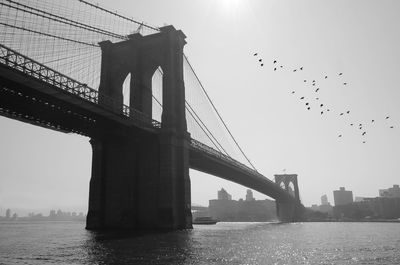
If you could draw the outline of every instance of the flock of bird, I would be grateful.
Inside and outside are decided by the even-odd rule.
[[[309,83],[313,89],[315,101],[318,102],[317,104],[320,115],[324,115],[328,112],[332,112],[330,108],[328,108],[325,104],[321,102],[319,95],[320,88],[316,80],[310,80],[304,79],[303,82],[305,83]],[[376,120],[372,119],[366,123],[349,123],[349,126],[357,128],[360,132],[362,139],[362,143],[366,144],[366,139],[367,131],[366,129],[368,125],[375,124]],[[286,66],[279,64],[277,60],[272,60],[272,67],[273,71],[277,71],[286,69]],[[305,96],[300,96],[299,100],[304,102],[305,107],[309,112],[311,109],[311,105],[310,98],[307,99]],[[264,62],[262,58],[261,59],[257,52],[252,55],[256,58],[260,67],[264,67]],[[335,115],[342,116],[347,116],[351,114],[351,110],[344,110],[346,111],[339,112]],[[304,66],[297,68],[287,70],[294,73],[304,71]],[[343,78],[343,73],[340,72],[334,75],[335,77]],[[390,116],[385,116],[382,120],[390,121]],[[342,86],[347,86],[348,84],[347,82],[341,81]],[[324,74],[323,79],[331,78],[332,77]],[[342,133],[338,133],[338,138],[342,138],[344,136]],[[290,94],[296,95],[296,90],[292,90]],[[391,129],[395,129],[393,125],[387,126]]]

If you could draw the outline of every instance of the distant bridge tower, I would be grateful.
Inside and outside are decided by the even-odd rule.
[[[131,73],[130,94],[130,106],[150,117],[152,116],[152,77],[157,68],[161,66],[163,73],[163,108],[160,133],[149,132],[135,128],[128,129],[120,127],[116,124],[105,124],[98,136],[92,137],[91,142],[93,151],[92,172],[89,197],[89,209],[87,219],[87,229],[123,228],[134,229],[183,229],[192,227],[189,169],[189,152],[190,136],[187,130],[185,111],[185,90],[183,78],[183,51],[186,35],[172,26],[161,27],[160,33],[144,36],[139,33],[130,35],[128,40],[117,43],[106,41],[101,42],[102,58],[99,94],[108,96],[99,99],[99,103],[107,107],[122,108],[123,101],[122,86],[126,77]],[[108,97],[113,99],[109,102]]]
[[[288,192],[293,194],[295,198],[295,203],[291,202],[284,202],[276,201],[277,214],[280,221],[285,222],[296,222],[301,220],[304,208],[301,204],[300,200],[298,184],[297,178],[297,174],[279,174],[275,176],[275,181],[279,186]]]

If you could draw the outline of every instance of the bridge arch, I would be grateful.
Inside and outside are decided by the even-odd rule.
[[[161,66],[159,66],[154,72],[152,76],[152,84],[151,82],[152,90],[152,119],[156,120],[160,122],[161,122],[163,108],[162,110],[163,100],[163,77],[162,75],[163,71]]]
[[[130,100],[131,82],[131,73],[128,73],[123,82],[122,86],[122,90],[123,104],[127,106],[130,106]]]
[[[281,181],[282,182],[278,183],[281,188],[285,190],[286,190],[286,186],[285,182]]]

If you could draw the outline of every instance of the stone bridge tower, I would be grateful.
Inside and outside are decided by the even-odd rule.
[[[139,34],[130,35],[128,40],[117,43],[106,41],[100,43],[102,54],[101,73],[99,93],[107,97],[99,97],[99,104],[109,108],[120,108],[121,113],[123,102],[122,86],[127,75],[131,74],[129,106],[152,118],[152,76],[159,66],[163,72],[163,111],[161,119],[161,128],[159,133],[150,132],[136,128],[123,128],[109,124],[104,125],[106,132],[90,139],[93,151],[92,174],[90,183],[89,208],[87,219],[87,229],[123,228],[132,229],[183,229],[192,227],[189,169],[189,152],[190,136],[187,130],[185,111],[185,89],[183,77],[183,51],[186,36],[172,26],[161,27],[159,33],[146,36]]]
[[[303,212],[303,208],[300,201],[299,191],[297,178],[297,174],[283,174],[279,175],[274,175],[276,183],[288,192],[293,194],[295,198],[295,203],[282,202],[276,201],[277,215],[280,221],[285,222],[296,222],[302,219]]]

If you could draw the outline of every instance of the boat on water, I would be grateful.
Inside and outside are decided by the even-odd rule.
[[[215,219],[214,219],[211,217],[205,216],[207,217],[196,217],[193,222],[193,224],[215,224],[219,221]]]

